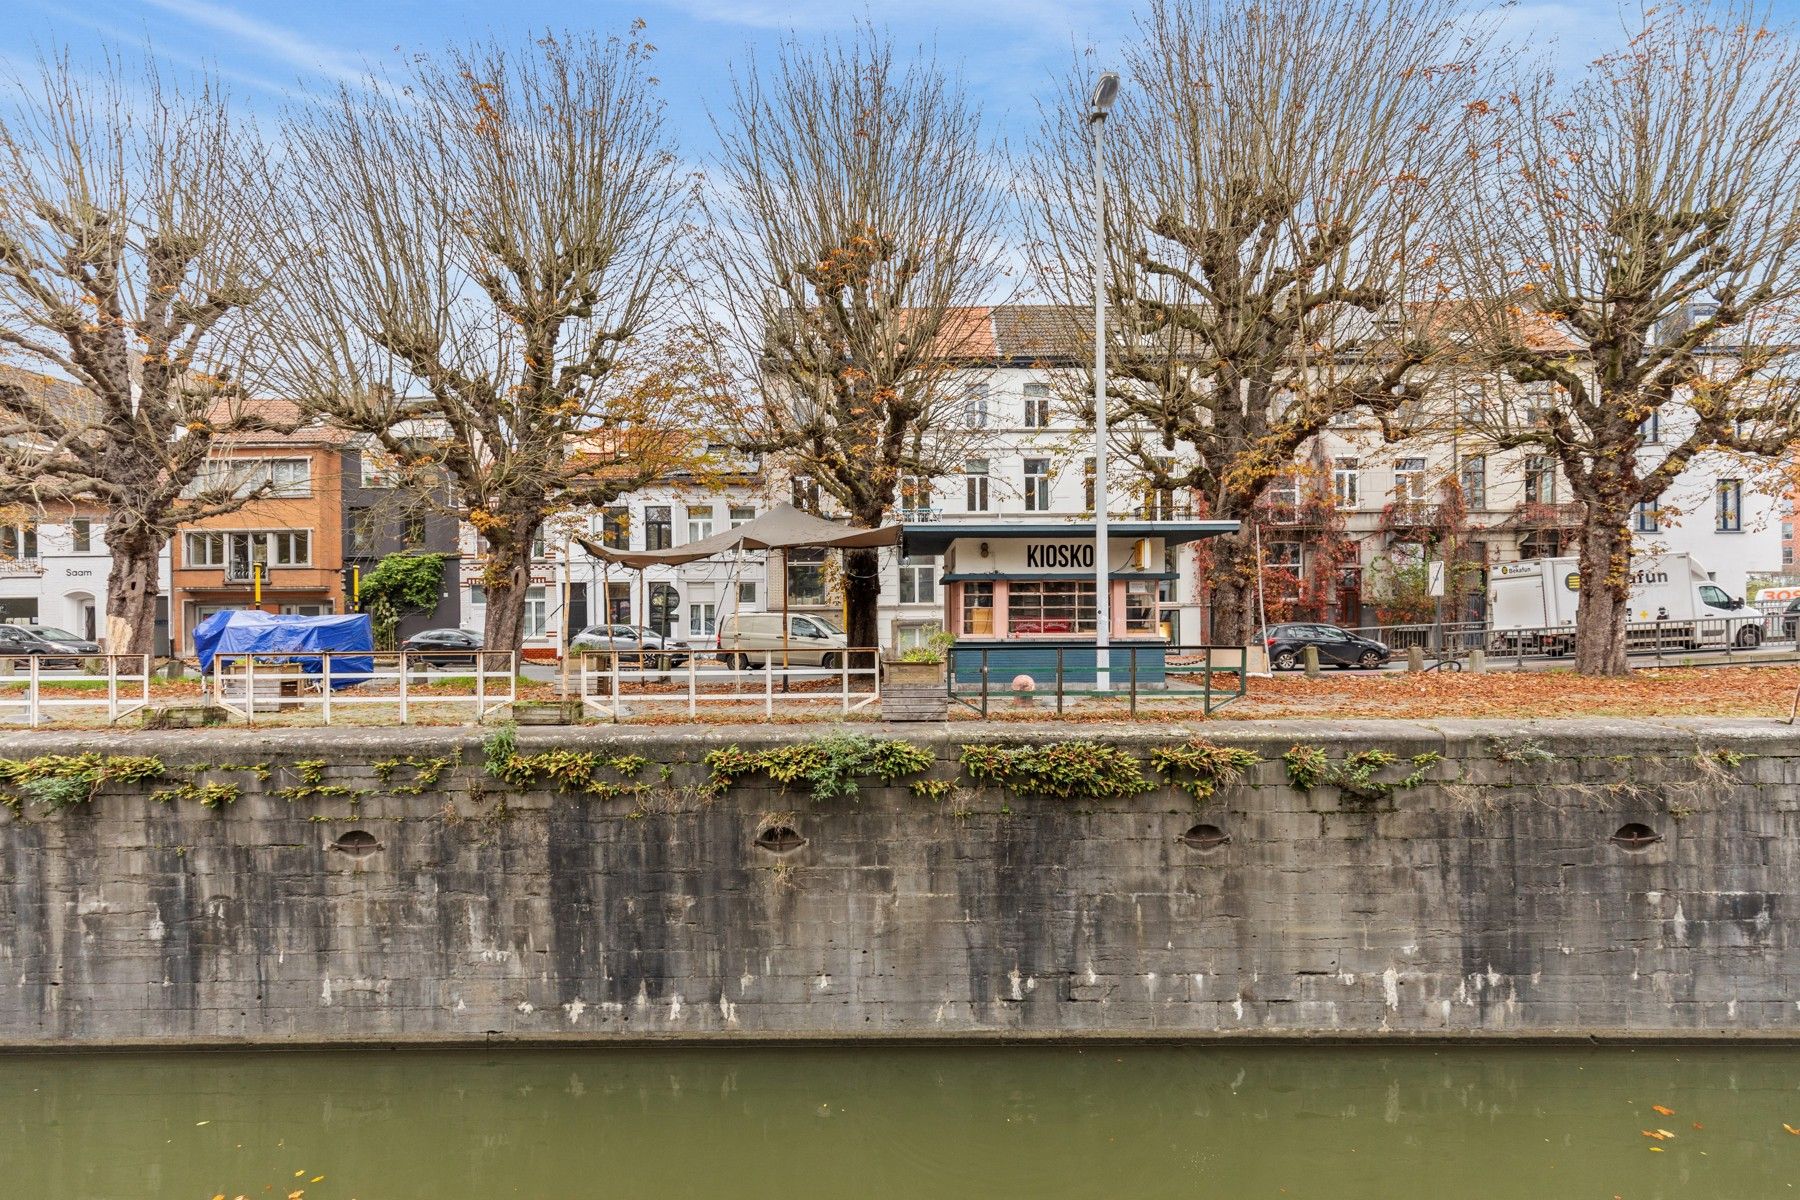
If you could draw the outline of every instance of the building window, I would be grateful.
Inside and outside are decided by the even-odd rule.
[[[1278,522],[1290,522],[1296,519],[1299,499],[1299,488],[1298,481],[1293,475],[1283,475],[1271,481],[1265,492],[1266,504],[1270,510],[1272,519]]]
[[[973,513],[980,513],[990,511],[990,484],[988,459],[969,459],[965,463],[966,511]]]
[[[310,566],[310,532],[301,530],[275,532],[268,535],[272,543],[272,553],[269,558],[276,566]]]
[[[1660,443],[1660,411],[1652,411],[1649,416],[1644,419],[1639,428],[1639,437],[1642,444],[1653,445]]]
[[[757,584],[752,581],[740,581],[737,585],[737,602],[740,607],[754,607],[757,603]]]
[[[1638,503],[1634,508],[1633,527],[1637,533],[1659,533],[1658,509],[1654,501],[1645,500]]]
[[[922,555],[912,555],[901,558],[899,568],[899,601],[904,604],[933,603],[936,598],[935,588],[936,562],[934,557]]]
[[[92,551],[92,533],[91,520],[87,518],[73,518],[70,523],[70,531],[72,551],[76,553],[87,553]]]
[[[609,506],[602,511],[602,545],[608,548],[624,550],[629,549],[630,525],[630,517],[629,508],[625,506]]]
[[[794,548],[784,551],[788,601],[790,605],[823,605],[828,602],[823,570],[825,551],[819,548]]]
[[[1127,580],[1124,609],[1125,623],[1127,633],[1148,634],[1155,630],[1157,609],[1156,592],[1151,580]]]
[[[990,420],[990,402],[987,390],[981,386],[971,391],[965,400],[964,421],[967,428],[986,428]]]
[[[731,506],[729,510],[729,527],[734,529],[749,522],[757,517],[755,506]]]
[[[1425,478],[1426,460],[1422,457],[1407,457],[1396,460],[1394,471],[1394,490],[1396,499],[1403,502],[1417,502],[1425,499]]]
[[[1011,635],[1052,634],[1070,634],[1095,631],[1096,625],[1096,582],[1092,580],[1070,580],[1022,580],[1011,583],[1008,604],[1008,628]]]
[[[961,632],[966,635],[983,636],[992,636],[994,632],[995,595],[994,584],[990,582],[970,582],[962,585],[961,598]]]
[[[1485,510],[1487,506],[1486,487],[1486,456],[1477,455],[1466,459],[1462,462],[1460,470],[1460,482],[1466,509],[1473,511]]]
[[[269,469],[270,494],[277,497],[302,497],[311,495],[311,461],[306,459],[277,459],[270,462]]]
[[[1048,386],[1040,383],[1026,383],[1023,389],[1023,425],[1027,428],[1047,428],[1050,423],[1050,395]]]
[[[928,481],[918,475],[904,475],[899,482],[899,495],[900,507],[904,513],[917,517],[929,515],[931,499],[931,488]]]
[[[8,526],[0,526],[0,559],[29,562],[34,562],[39,557],[37,529],[30,526]]]
[[[694,602],[689,604],[689,635],[696,637],[713,635],[716,630],[716,604],[712,602]]]
[[[469,589],[469,605],[471,609],[485,609],[486,601],[485,587],[478,585],[471,585]]]
[[[714,511],[711,506],[699,507],[690,506],[687,511],[687,542],[692,543],[712,536],[714,525]]]
[[[1172,520],[1175,514],[1175,489],[1171,487],[1155,487],[1150,480],[1144,480],[1141,515],[1146,520]],[[1156,461],[1159,472],[1165,476],[1174,470],[1174,459],[1159,457]]]
[[[541,527],[533,534],[530,545],[530,557],[534,560],[541,560],[548,557],[547,532]]]
[[[1296,541],[1276,541],[1268,543],[1265,558],[1268,566],[1289,570],[1297,574],[1302,568],[1302,544]]]
[[[548,606],[547,589],[542,586],[534,586],[527,589],[525,600],[523,636],[530,638],[540,638],[545,636],[548,626]]]
[[[417,511],[409,511],[402,516],[402,537],[406,548],[423,548],[427,538],[427,523],[425,514]]]
[[[374,448],[367,448],[359,453],[361,486],[366,489],[385,489],[394,487],[397,474],[396,465],[391,455]]]
[[[1353,457],[1339,457],[1334,459],[1333,472],[1333,489],[1337,505],[1341,508],[1355,508],[1358,503],[1358,460]]]
[[[225,535],[220,533],[189,533],[185,535],[184,566],[195,567],[223,567],[226,561]]]
[[[1029,512],[1044,512],[1050,509],[1050,463],[1048,459],[1038,458],[1028,458],[1023,461],[1024,491],[1025,510]]]
[[[664,550],[672,547],[672,507],[665,506],[646,506],[645,511],[646,550]]]
[[[1524,503],[1550,505],[1557,503],[1556,471],[1552,459],[1545,455],[1531,455],[1525,459]]]
[[[1742,532],[1742,482],[1736,479],[1722,479],[1717,482],[1715,491],[1716,505],[1716,530],[1720,532]]]
[[[1790,544],[1785,544],[1782,548],[1781,562],[1783,566],[1789,566],[1793,565],[1794,559],[1794,547]]]

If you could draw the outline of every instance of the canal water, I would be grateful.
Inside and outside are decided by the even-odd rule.
[[[930,1048],[735,1048],[0,1056],[0,1195],[26,1200],[261,1200],[485,1200],[492,1197],[753,1200],[760,1198],[1142,1198],[1470,1200],[1756,1200],[1800,1194],[1800,1050],[1750,1047],[1564,1048],[1035,1046]]]

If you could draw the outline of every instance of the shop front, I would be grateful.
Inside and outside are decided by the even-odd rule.
[[[979,683],[984,664],[991,680],[1007,681],[1028,674],[1039,687],[1054,686],[1059,668],[1066,684],[1092,684],[1096,677],[1098,614],[1094,526],[1090,523],[1009,521],[983,524],[948,522],[905,526],[905,554],[943,556],[944,628],[956,636],[953,672],[957,684]],[[1168,646],[1159,614],[1159,585],[1175,576],[1165,569],[1165,551],[1202,538],[1236,531],[1236,521],[1122,521],[1109,523],[1108,556],[1110,617],[1108,664],[1114,686],[1124,686],[1134,673],[1138,687],[1163,683]]]

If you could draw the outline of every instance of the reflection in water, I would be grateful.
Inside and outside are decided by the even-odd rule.
[[[1297,1200],[1610,1197],[1751,1200],[1800,1192],[1800,1140],[1782,1125],[1800,1126],[1800,1049],[1738,1048],[1086,1047],[433,1051],[0,1057],[0,1171],[7,1195],[62,1200],[287,1196],[297,1189],[306,1200],[522,1197],[889,1197],[919,1200],[954,1197],[1287,1197]]]

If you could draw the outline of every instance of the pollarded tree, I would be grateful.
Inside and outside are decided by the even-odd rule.
[[[1476,48],[1452,0],[1307,0],[1246,6],[1217,0],[1154,0],[1125,54],[1121,99],[1105,130],[1109,407],[1115,446],[1154,487],[1190,490],[1207,516],[1250,522],[1258,499],[1332,419],[1359,408],[1370,411],[1390,437],[1401,433],[1401,415],[1422,393],[1430,327],[1413,304],[1415,280],[1435,254],[1428,232],[1443,199],[1443,177],[1455,160],[1457,118],[1474,85]],[[1092,80],[1078,69],[1045,124],[1029,171],[1039,273],[1071,305],[1092,304],[1092,123],[1084,108]],[[1214,640],[1240,641],[1247,635],[1256,570],[1247,535],[1214,540],[1209,578]]]
[[[1725,463],[1785,455],[1800,435],[1800,395],[1789,381],[1800,276],[1800,92],[1792,86],[1800,56],[1793,37],[1767,28],[1760,8],[1737,7],[1649,10],[1624,50],[1598,59],[1569,87],[1545,74],[1514,95],[1470,109],[1472,185],[1453,236],[1475,366],[1497,368],[1512,386],[1489,387],[1467,422],[1499,447],[1529,447],[1556,460],[1580,509],[1577,668],[1591,674],[1624,674],[1632,536],[1627,524],[1638,505],[1654,511],[1686,470],[1743,473]]]
[[[272,183],[265,148],[213,78],[173,84],[150,62],[131,66],[109,58],[98,73],[78,69],[66,56],[42,62],[35,80],[12,80],[0,116],[0,356],[21,368],[0,374],[0,502],[40,508],[88,502],[102,506],[111,564],[104,625],[111,653],[148,653],[153,645],[160,556],[179,525],[232,510],[257,491],[243,481],[205,474],[207,460],[241,434],[269,430],[256,405],[245,405],[246,364],[255,360],[247,314],[263,300],[272,259],[257,237]]]
[[[1003,212],[995,162],[963,86],[932,61],[900,65],[883,37],[864,28],[850,44],[784,45],[771,75],[750,67],[739,80],[719,131],[722,146],[706,205],[710,225],[700,257],[716,288],[714,311],[728,314],[726,329],[737,372],[755,398],[727,414],[741,446],[777,455],[860,525],[878,526],[893,508],[903,479],[931,480],[962,468],[968,437],[962,360],[970,313],[997,279],[996,245]],[[851,646],[876,646],[879,575],[875,550],[845,551],[844,588]]]
[[[629,37],[547,36],[519,52],[493,42],[414,58],[403,77],[343,87],[330,107],[300,112],[287,125],[294,180],[277,235],[294,249],[296,264],[281,281],[280,381],[300,402],[346,427],[374,435],[408,472],[447,476],[457,512],[482,536],[487,646],[516,649],[522,637],[533,540],[548,515],[578,506],[599,506],[667,472],[693,449],[695,421],[683,406],[692,389],[664,368],[654,322],[673,282],[686,186],[663,130],[648,46],[634,28]]]

